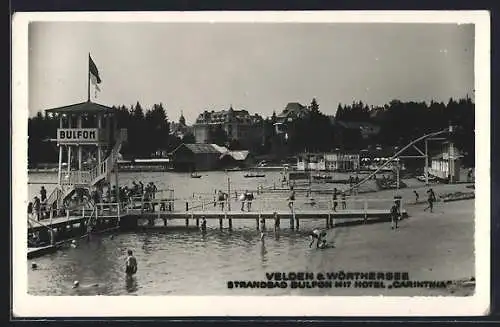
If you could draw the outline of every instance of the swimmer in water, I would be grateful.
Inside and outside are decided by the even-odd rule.
[[[132,250],[128,250],[127,252],[128,256],[126,260],[126,274],[128,275],[132,275],[136,273],[137,271],[137,261],[133,254]]]
[[[314,242],[314,240],[317,240],[316,245],[317,248],[321,248],[325,246],[326,246],[326,240],[324,239],[326,236],[326,232],[321,232],[317,229],[315,229],[309,234],[311,241],[309,247],[312,247],[312,245]]]
[[[100,285],[96,283],[97,284],[88,285],[84,286],[80,286],[80,284],[78,280],[75,280],[73,284],[73,287],[71,288],[82,288],[97,287]]]

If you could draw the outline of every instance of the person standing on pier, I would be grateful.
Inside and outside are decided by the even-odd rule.
[[[290,189],[290,193],[288,199],[288,206],[293,212],[293,207],[295,199],[295,192],[293,186],[291,186]]]
[[[41,207],[40,200],[37,196],[35,196],[34,201],[34,211],[36,218],[37,221],[41,220],[40,219],[40,211]]]
[[[151,183],[151,189],[152,199],[155,199],[156,193],[158,190],[157,186],[152,182]]]
[[[253,192],[248,192],[250,193],[246,193],[247,207],[247,211],[250,212],[251,208],[252,202],[254,198]]]
[[[126,273],[129,277],[137,272],[137,261],[133,254],[132,250],[128,250],[127,253],[128,255],[126,261]]]
[[[222,212],[223,210],[224,212],[225,200],[225,194],[220,190],[219,189],[218,196],[218,201]]]
[[[336,188],[334,188],[333,195],[333,211],[336,211],[336,209],[338,205],[337,196],[338,196],[338,192]]]
[[[45,188],[43,187],[45,186],[41,186],[40,193],[40,198],[41,202],[43,202],[47,200],[47,192]]]
[[[245,192],[241,193],[239,198],[241,202],[241,211],[244,211],[245,199],[246,201],[247,197],[248,190],[245,190]]]

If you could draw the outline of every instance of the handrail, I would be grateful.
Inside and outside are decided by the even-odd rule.
[[[419,142],[425,139],[449,132],[449,128],[447,128],[442,130],[424,135],[414,140],[404,147],[397,152],[383,164],[376,170],[363,179],[363,180],[349,188],[349,191],[356,189],[362,184],[369,180],[374,176],[381,170],[384,168],[398,157],[401,153],[405,151],[410,147]]]
[[[117,162],[117,156],[121,148],[122,144],[126,137],[126,130],[121,129],[116,140],[111,152],[107,158],[89,171],[90,179],[90,183],[93,184],[100,180],[102,175],[110,176],[109,175],[113,169],[113,165]]]

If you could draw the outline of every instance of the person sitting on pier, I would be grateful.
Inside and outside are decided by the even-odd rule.
[[[125,271],[127,275],[131,276],[137,272],[137,261],[133,254],[132,250],[128,250],[127,252],[126,267]]]
[[[290,189],[290,193],[288,199],[288,206],[293,212],[293,206],[295,199],[295,192],[293,186],[291,186]]]
[[[432,188],[431,188],[427,191],[428,197],[428,201],[427,199],[428,205],[429,206],[424,209],[425,212],[428,209],[430,209],[431,214],[433,211],[433,204],[436,200],[436,197],[434,192]]]

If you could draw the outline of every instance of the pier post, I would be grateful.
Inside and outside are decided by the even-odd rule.
[[[189,211],[189,204],[187,200],[185,205],[186,207],[186,211]]]
[[[291,214],[289,224],[290,222],[290,227],[293,231],[294,229],[294,221],[295,215],[293,211],[293,210],[292,208],[292,212]]]
[[[295,218],[296,224],[296,230],[299,230],[299,218],[297,217]]]
[[[163,218],[164,226],[165,228],[167,225],[167,218]]]
[[[330,214],[329,213],[329,218],[330,222],[329,223],[330,227],[333,227],[331,228],[335,227],[335,221],[334,217]]]
[[[199,218],[196,218],[196,227],[199,227]]]
[[[368,222],[367,221],[367,208],[368,210],[367,206],[368,206],[367,200],[368,199],[364,198],[364,223]]]
[[[223,217],[219,218],[219,226],[222,231],[223,227],[223,218],[221,218]]]
[[[326,228],[328,229],[330,226],[329,222],[330,224],[330,215],[329,213],[326,219]]]
[[[185,226],[188,227],[189,227],[189,218],[186,218],[185,221]]]
[[[232,220],[230,217],[228,220],[228,226],[231,231],[232,228]]]
[[[258,218],[256,218],[256,227],[257,231],[259,229],[259,225],[261,217],[261,213],[260,212]]]

